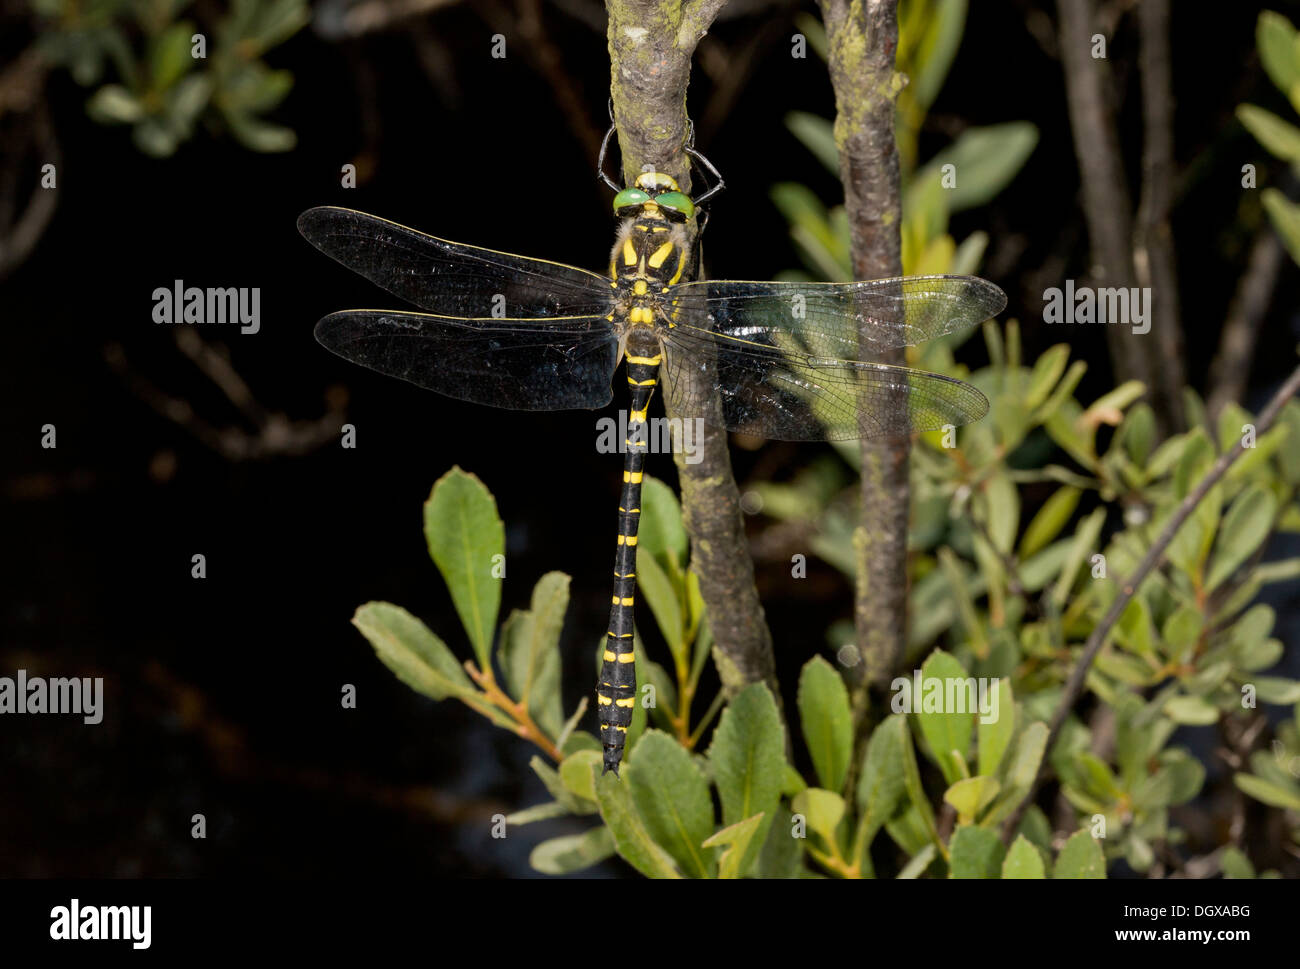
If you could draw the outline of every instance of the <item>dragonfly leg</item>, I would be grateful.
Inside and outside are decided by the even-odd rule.
[[[602,141],[599,154],[597,170],[597,178],[601,180],[616,193],[622,190],[621,186],[605,172],[605,162],[609,144],[616,130],[616,126],[612,122]],[[612,115],[612,100],[611,102],[611,117]]]

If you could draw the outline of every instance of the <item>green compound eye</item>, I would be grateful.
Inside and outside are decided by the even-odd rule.
[[[695,212],[694,202],[683,192],[667,192],[655,196],[655,202],[664,208],[676,212],[689,219]]]
[[[619,192],[613,200],[613,209],[617,215],[621,209],[633,206],[638,206],[650,201],[650,196],[643,190],[636,188],[628,188]]]

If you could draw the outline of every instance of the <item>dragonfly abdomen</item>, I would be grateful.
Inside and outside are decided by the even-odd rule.
[[[663,357],[657,350],[653,356],[641,356],[630,346],[626,358],[631,404],[620,502],[610,621],[597,690],[598,717],[604,754],[604,771],[618,771],[635,702],[634,606],[636,583],[636,555],[644,465],[648,446],[646,430],[647,412]]]

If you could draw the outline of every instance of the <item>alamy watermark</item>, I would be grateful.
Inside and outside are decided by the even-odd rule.
[[[945,677],[923,676],[922,670],[916,669],[911,678],[897,677],[891,683],[891,709],[896,713],[978,713],[981,724],[995,723],[999,717],[999,678]]]
[[[72,898],[68,906],[57,906],[51,909],[50,939],[58,941],[131,941],[134,949],[148,949],[151,944],[151,905],[118,906],[82,906],[77,898]]]
[[[702,462],[701,444],[704,433],[704,418],[653,418],[632,423],[626,410],[620,410],[618,420],[611,417],[601,417],[597,422],[598,435],[596,445],[598,453],[625,453],[633,447],[640,447],[648,453],[682,453],[687,464],[693,465]]]
[[[1044,304],[1043,319],[1047,324],[1062,323],[1131,325],[1135,334],[1145,334],[1151,329],[1151,288],[1076,287],[1073,279],[1066,279],[1064,288],[1050,287],[1043,292]]]
[[[0,714],[35,714],[40,713],[81,715],[85,724],[99,724],[103,717],[103,677],[28,677],[26,669],[19,669],[14,677],[0,677]]]
[[[238,287],[185,287],[182,280],[176,279],[171,287],[158,287],[153,292],[154,307],[152,313],[153,322],[161,324],[224,325],[238,324],[241,334],[256,334],[260,329],[260,287]]]

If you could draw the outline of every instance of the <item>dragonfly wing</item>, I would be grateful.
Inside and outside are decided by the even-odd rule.
[[[706,281],[682,284],[672,292],[684,324],[706,329],[713,333],[762,345],[796,349],[814,357],[860,359],[882,349],[915,345],[966,329],[998,314],[1006,306],[1006,296],[998,286],[974,276],[944,275],[882,279],[845,283]]]
[[[983,417],[989,407],[986,397],[972,385],[940,375],[902,367],[831,358],[821,358],[720,335],[680,323],[665,339],[665,392],[670,415],[716,421],[717,400],[721,402],[721,419],[729,430],[775,440],[803,441],[900,438],[916,432],[969,423]]]
[[[618,342],[604,317],[571,318],[551,320],[515,319],[461,319],[426,314],[379,310],[353,310],[329,314],[316,325],[315,336],[327,349],[357,364],[457,399],[500,408],[539,411],[603,407],[612,400],[611,379],[618,363]]]
[[[397,296],[431,313],[456,318],[506,317],[527,319],[608,314],[612,291],[609,279],[584,269],[443,240],[371,215],[345,208],[327,206],[309,209],[297,219],[300,233],[320,251]]]

